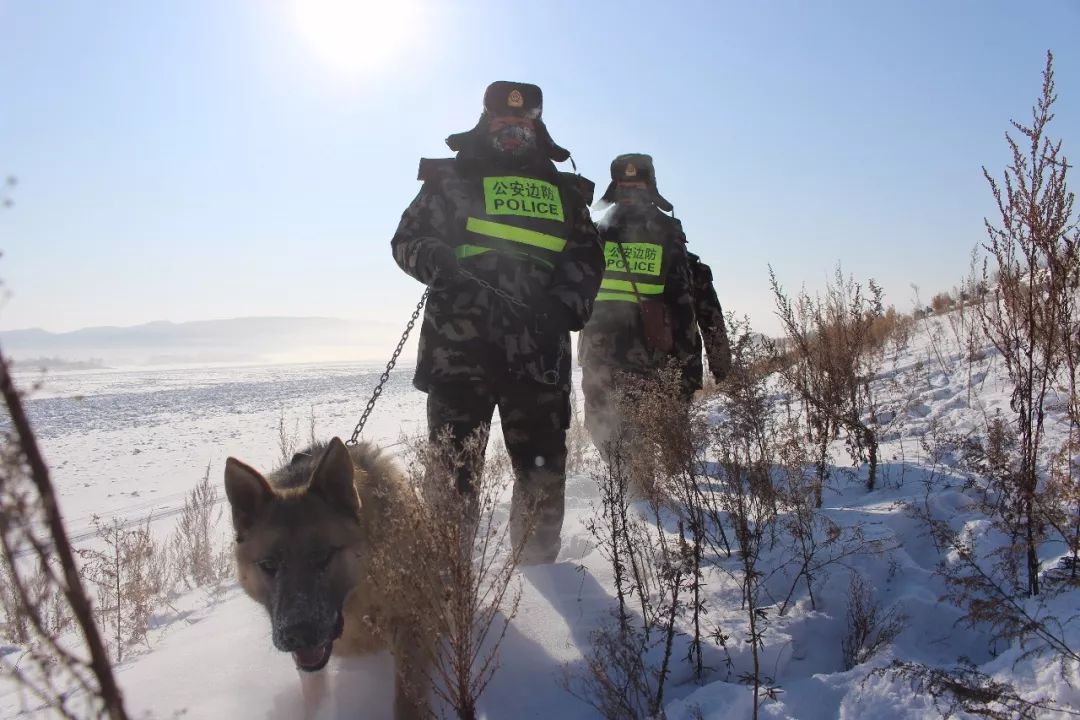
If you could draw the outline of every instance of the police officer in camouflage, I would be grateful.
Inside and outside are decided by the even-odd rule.
[[[606,456],[608,442],[620,432],[619,395],[638,392],[643,381],[654,377],[666,366],[680,371],[682,397],[687,401],[702,384],[701,342],[698,332],[695,297],[695,280],[681,223],[669,214],[673,206],[658,193],[652,157],[644,154],[619,155],[611,164],[611,182],[602,200],[613,207],[599,222],[605,257],[605,269],[595,311],[579,338],[579,361],[583,369],[582,387],[585,400],[585,424],[597,448]]]
[[[505,443],[514,467],[515,479],[511,510],[511,536],[525,563],[554,562],[559,550],[564,507],[566,436],[570,415],[571,358],[569,332],[581,329],[590,316],[605,266],[597,230],[589,214],[593,185],[579,175],[559,172],[553,163],[567,160],[570,152],[554,143],[543,121],[541,88],[525,83],[495,82],[486,89],[481,119],[473,129],[446,139],[456,158],[420,161],[422,189],[404,213],[391,245],[396,263],[407,273],[431,288],[422,327],[414,386],[427,393],[428,430],[433,439],[446,428],[459,446],[473,433],[480,433],[484,445],[495,407],[499,409]],[[459,477],[459,489],[468,493],[471,477]]]

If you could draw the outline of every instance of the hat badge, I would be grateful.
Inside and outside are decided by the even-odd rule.
[[[638,173],[637,167],[632,163],[628,163],[624,170],[624,177],[636,177]]]
[[[524,99],[520,91],[514,88],[509,94],[507,100],[507,105],[512,108],[522,108],[524,104]]]

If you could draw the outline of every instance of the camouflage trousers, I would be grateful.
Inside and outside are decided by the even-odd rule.
[[[429,433],[433,441],[448,427],[453,444],[459,448],[472,433],[480,434],[481,451],[486,447],[491,421],[495,408],[499,410],[504,440],[515,476],[510,515],[510,534],[515,547],[522,550],[521,561],[524,565],[554,562],[561,545],[561,530],[564,513],[566,451],[566,430],[569,425],[569,393],[527,382],[508,381],[502,383],[470,382],[433,384],[428,389],[427,412]],[[468,493],[473,482],[468,469],[458,476],[458,489]]]

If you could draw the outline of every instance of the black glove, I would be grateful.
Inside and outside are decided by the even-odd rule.
[[[440,243],[432,248],[429,261],[434,273],[429,285],[433,290],[444,290],[460,282],[461,278],[459,262],[453,250],[450,246]]]
[[[548,337],[556,336],[569,331],[573,324],[573,318],[569,310],[560,302],[553,299],[543,308],[536,311],[534,318],[537,334]]]

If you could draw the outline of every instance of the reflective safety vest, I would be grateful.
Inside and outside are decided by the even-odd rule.
[[[543,179],[508,175],[483,177],[480,181],[482,185],[482,195],[473,204],[465,224],[465,231],[455,249],[455,254],[461,260],[493,252],[521,258],[550,268],[554,267],[558,255],[567,245],[568,226],[563,194],[557,184]]]
[[[604,242],[605,269],[599,292],[596,298],[596,302],[622,302],[637,303],[639,298],[646,299],[663,295],[667,276],[667,267],[664,243],[651,241],[645,226],[620,229],[618,241],[608,240]]]

